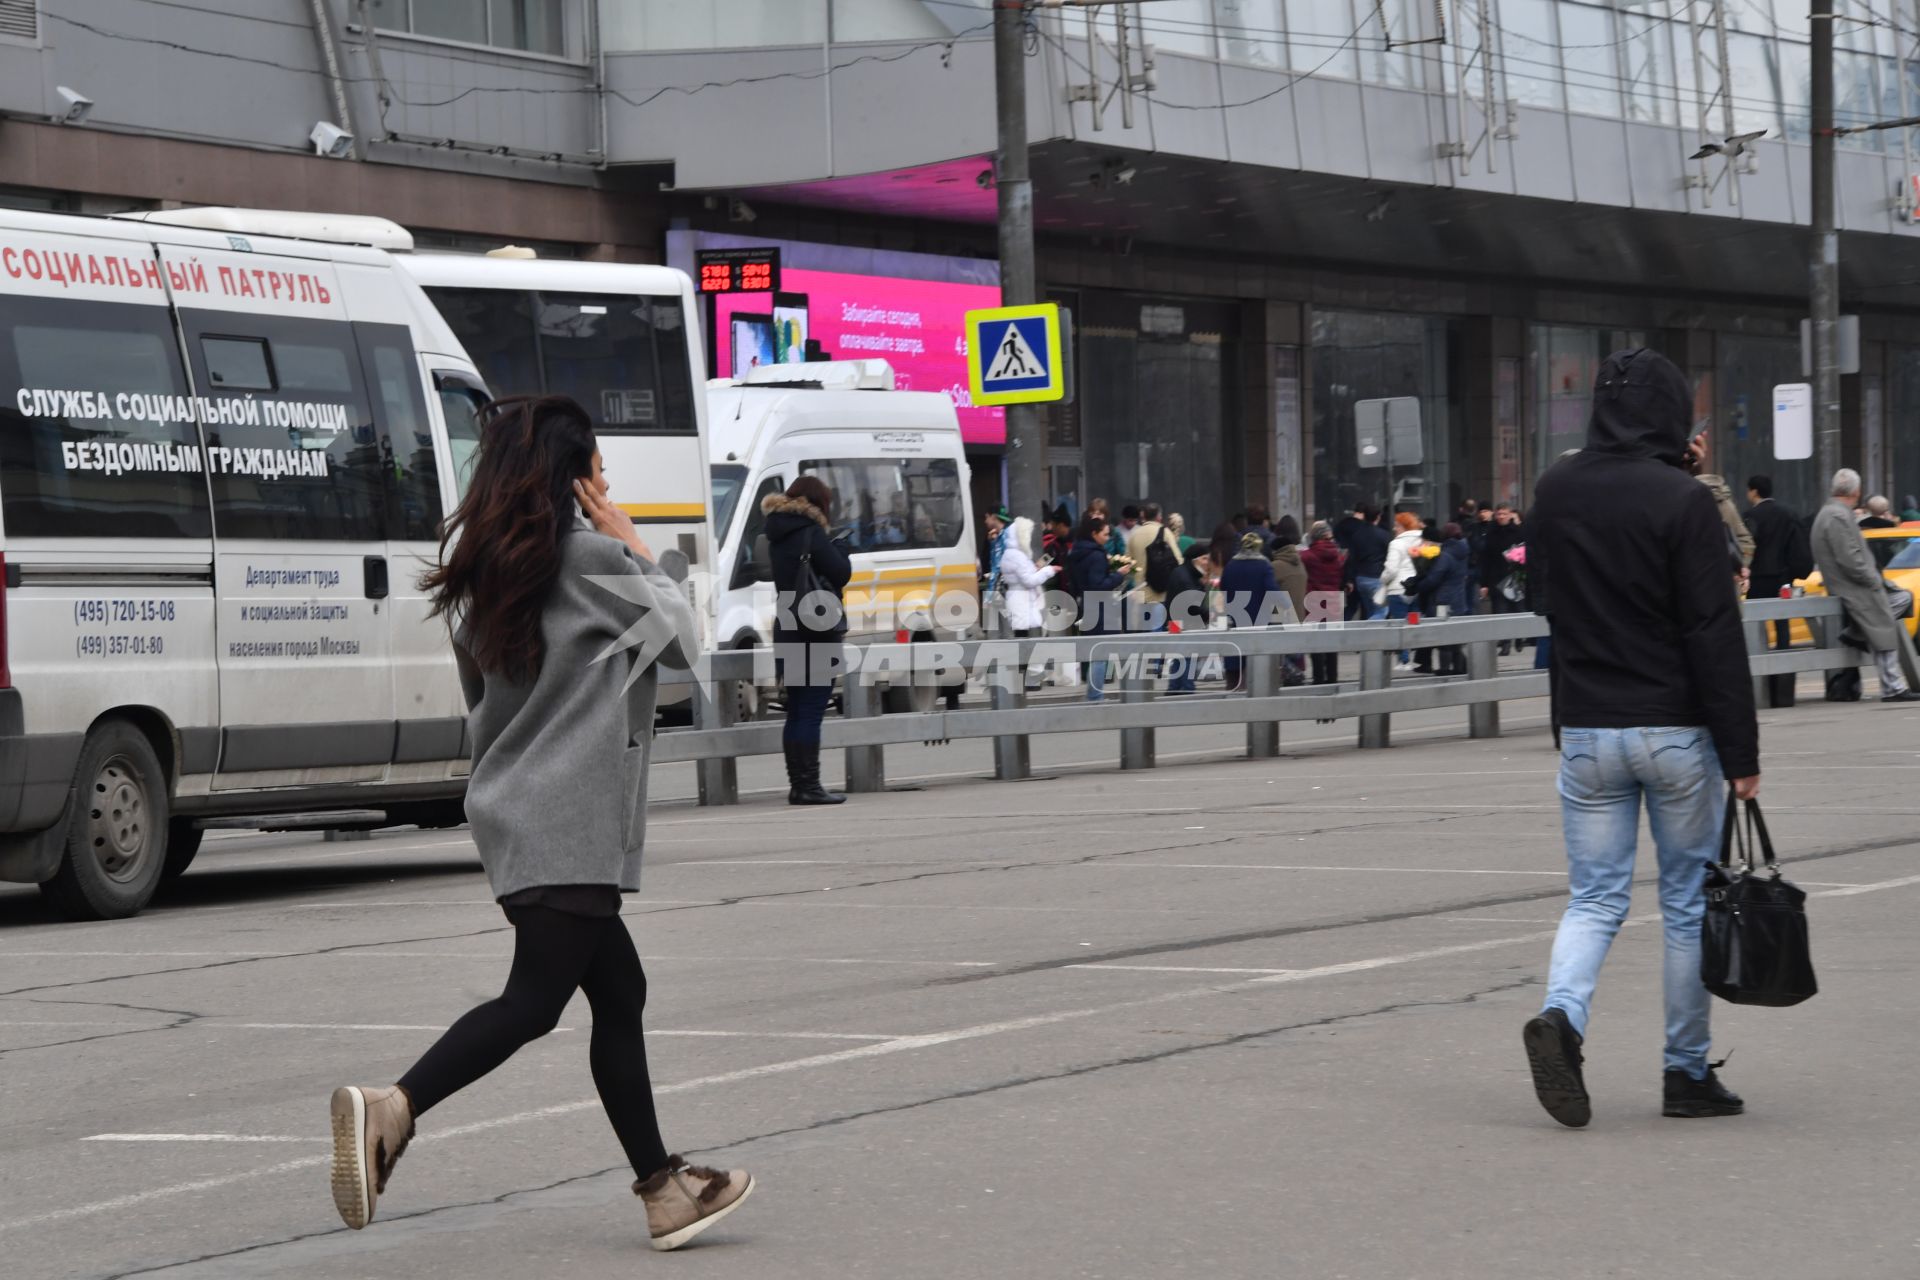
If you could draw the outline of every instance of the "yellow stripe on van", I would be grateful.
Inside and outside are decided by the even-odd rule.
[[[707,511],[704,503],[620,503],[620,509],[637,521],[662,522],[688,521],[697,522],[705,520]]]

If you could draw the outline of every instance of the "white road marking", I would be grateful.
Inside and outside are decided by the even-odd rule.
[[[1068,863],[1073,869],[1212,869],[1258,871],[1380,873],[1389,874],[1435,874],[1545,876],[1565,878],[1567,870],[1518,870],[1445,868],[1417,866],[1407,867],[1265,864],[1197,864],[1141,862]]]
[[[1841,888],[1826,889],[1808,896],[1822,898],[1852,896],[1920,884],[1920,874],[1879,882],[1851,885]]]
[[[106,1133],[87,1136],[79,1140],[87,1142],[166,1143],[290,1143],[313,1144],[328,1140],[324,1137],[306,1136],[246,1135],[218,1133]]]
[[[1104,970],[1134,972],[1191,973],[1257,975],[1270,975],[1290,973],[1295,970],[1272,968],[1204,967],[1135,965],[1100,963],[1084,963],[1062,966],[1067,969],[1086,970]]]
[[[1203,996],[1242,991],[1486,951],[1551,938],[1554,931],[1543,931],[1255,977],[1224,985],[1182,989],[1153,996],[922,1035],[910,1036],[678,1082],[655,1089],[658,1096],[939,1046]],[[0,1233],[119,1211],[157,1201],[320,1166],[332,1158],[323,1153],[249,1171],[150,1188],[134,1193],[0,1222]],[[601,1106],[597,1097],[462,1125],[415,1139],[417,1146],[537,1120],[580,1112]],[[1920,875],[1822,892],[1819,896],[1848,896],[1920,884]],[[1628,921],[1629,927],[1652,921]]]

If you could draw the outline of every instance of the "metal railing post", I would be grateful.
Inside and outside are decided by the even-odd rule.
[[[1763,655],[1768,652],[1768,635],[1769,623],[1762,621],[1744,622],[1745,642],[1749,656]],[[1751,680],[1755,706],[1761,708],[1771,707],[1771,678],[1766,675],[1752,675]]]
[[[995,778],[1004,781],[1022,780],[1031,776],[1030,742],[1027,734],[998,736],[993,739]],[[1003,667],[995,667],[987,672],[989,704],[993,710],[1017,709],[1026,706],[1025,683],[1025,660],[1015,663],[1011,673]]]
[[[885,791],[884,747],[877,744],[845,747],[846,781],[848,793],[870,793]],[[882,713],[881,688],[871,680],[857,678],[851,673],[841,680],[843,712],[848,718],[863,719],[877,717]]]
[[[695,685],[692,695],[693,722],[696,729],[723,729],[736,723],[740,681],[719,679],[704,685]],[[703,806],[737,805],[739,798],[736,759],[729,757],[699,760],[697,767],[698,805]]]
[[[1360,679],[1358,688],[1363,691],[1389,688],[1391,681],[1391,668],[1395,652],[1392,648],[1362,651],[1359,656]],[[1390,715],[1386,713],[1365,714],[1359,717],[1358,744],[1361,749],[1385,748],[1390,745]]]
[[[1489,640],[1466,645],[1469,683],[1476,683],[1494,678],[1498,671],[1496,642]],[[1500,707],[1497,699],[1469,704],[1469,738],[1496,738],[1501,736]]]
[[[1121,729],[1121,769],[1126,770],[1151,769],[1155,767],[1155,730],[1150,727],[1138,728]],[[1124,703],[1139,703],[1149,701],[1152,695],[1152,680],[1139,669],[1143,664],[1126,666],[1127,676],[1120,681],[1120,700]]]
[[[1279,671],[1283,659],[1280,655],[1262,653],[1244,656],[1241,660],[1246,696],[1252,698],[1266,698],[1276,696],[1280,688]],[[1256,720],[1249,720],[1246,726],[1247,754],[1250,759],[1273,758],[1280,754],[1280,723],[1276,720]]]

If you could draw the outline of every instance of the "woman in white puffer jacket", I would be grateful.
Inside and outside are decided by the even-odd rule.
[[[1029,547],[1035,522],[1025,516],[1014,520],[1001,536],[1004,540],[998,575],[1005,592],[1008,624],[1016,635],[1035,633],[1043,629],[1045,620],[1044,586],[1058,570],[1058,565],[1036,566]]]

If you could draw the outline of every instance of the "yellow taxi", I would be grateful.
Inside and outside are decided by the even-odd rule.
[[[1912,593],[1920,601],[1920,522],[1907,522],[1893,528],[1863,529],[1862,533],[1888,581]],[[1790,638],[1794,645],[1811,644],[1811,634],[1805,620],[1796,618],[1790,622]],[[1817,571],[1796,583],[1809,595],[1825,595],[1821,574]],[[1904,623],[1910,634],[1916,634],[1917,616],[1909,616]]]

